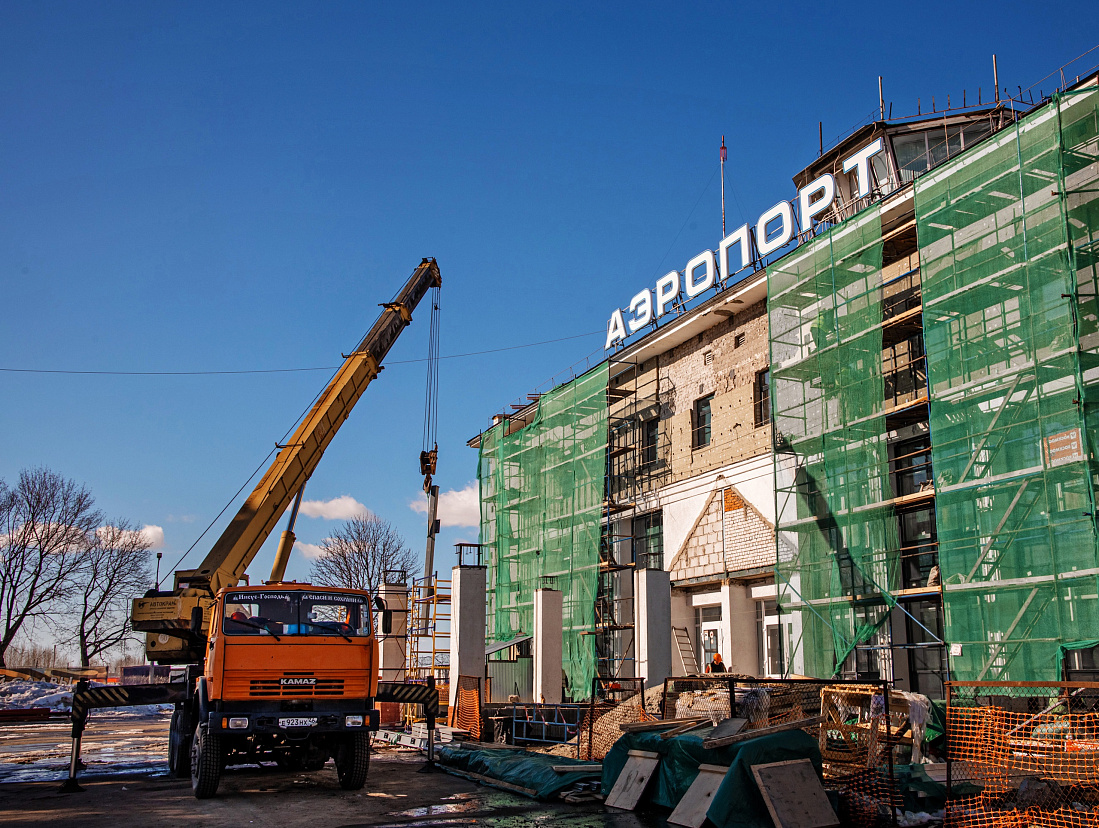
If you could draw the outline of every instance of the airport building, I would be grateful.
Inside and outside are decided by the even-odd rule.
[[[1099,90],[1093,75],[1040,102],[1013,100],[873,123],[857,130],[793,177],[798,197],[775,206],[611,313],[606,360],[577,378],[494,417],[493,426],[469,442],[480,454],[482,556],[488,581],[489,674],[522,692],[539,590],[559,591],[566,692],[574,699],[588,698],[595,678],[644,677],[648,684],[703,669],[718,652],[735,674],[890,679],[899,688],[941,698],[947,680],[1052,680],[1093,671],[1099,624],[1099,542],[1095,518],[1095,442],[1099,437],[1099,310],[1096,276],[1099,224]]]

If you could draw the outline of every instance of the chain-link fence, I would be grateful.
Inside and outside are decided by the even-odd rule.
[[[646,709],[646,695],[653,695],[653,691],[644,692],[644,678],[610,679],[597,677],[593,681],[593,694],[581,722],[578,757],[588,760],[601,760],[621,735],[620,724],[638,722],[649,718],[656,719],[660,716]]]
[[[956,682],[948,684],[947,729],[948,750],[947,777],[948,797],[946,825],[967,828],[1040,826],[1054,828],[1099,825],[1099,682]]]

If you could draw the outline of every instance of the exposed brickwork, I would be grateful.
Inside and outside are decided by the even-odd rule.
[[[768,324],[764,301],[739,311],[697,337],[677,347],[662,359],[661,374],[662,400],[666,391],[669,399],[670,475],[667,482],[672,483],[769,451],[771,438],[770,425],[755,428],[754,397],[756,373],[769,365]],[[711,393],[715,395],[712,404],[712,435],[708,447],[692,448],[693,410],[696,399]],[[735,346],[737,333],[745,335],[741,347]],[[706,351],[712,352],[712,363],[706,364]]]
[[[691,478],[717,468],[768,452],[771,444],[771,425],[755,426],[755,386],[757,373],[769,365],[768,325],[764,301],[744,308],[738,308],[734,317],[722,319],[702,334],[639,366],[637,376],[621,382],[634,392],[625,400],[614,401],[612,384],[611,420],[625,415],[639,398],[659,399],[652,412],[660,418],[659,460],[641,482],[640,489],[651,491],[668,484]],[[696,400],[711,393],[715,395],[711,405],[712,420],[710,445],[693,448],[693,413]],[[744,341],[737,346],[738,337]]]
[[[681,548],[669,563],[672,582],[705,577],[719,577],[727,573],[775,565],[775,543],[773,526],[745,501],[733,486],[731,490],[741,505],[728,511],[724,511],[724,489],[714,491]]]

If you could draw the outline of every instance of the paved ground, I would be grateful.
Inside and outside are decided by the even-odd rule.
[[[148,828],[159,825],[200,826],[261,826],[265,828],[383,826],[407,827],[484,825],[505,828],[522,826],[648,828],[665,824],[659,817],[604,811],[602,804],[538,803],[440,772],[421,773],[423,758],[408,749],[381,748],[372,756],[369,779],[363,791],[351,793],[339,789],[331,762],[319,773],[292,773],[254,766],[226,769],[217,798],[201,801],[194,799],[188,781],[169,778],[162,756],[167,733],[166,716],[92,721],[86,735],[88,769],[81,778],[85,793],[61,794],[57,789],[69,750],[68,730],[63,723],[5,726],[0,733],[0,826],[41,825],[48,822],[68,828]]]

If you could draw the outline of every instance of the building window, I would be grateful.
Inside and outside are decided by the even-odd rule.
[[[745,344],[746,336],[744,332],[740,332],[735,334],[734,339],[734,349],[739,348]]]
[[[706,351],[703,355],[704,365],[712,365],[714,358],[713,351]]]
[[[932,573],[938,562],[937,534],[935,520],[935,508],[933,504],[922,508],[900,512],[898,516],[901,572],[901,584],[904,589],[924,588],[932,584]]]
[[[900,497],[919,493],[932,487],[932,475],[930,437],[925,434],[910,439],[898,441],[894,447],[894,486],[895,496]]]
[[[757,428],[767,424],[771,421],[770,398],[769,368],[756,372],[754,387],[754,424]]]
[[[643,468],[650,468],[656,465],[658,460],[659,430],[659,421],[656,417],[642,422],[641,427],[641,464]]]
[[[934,167],[990,134],[992,125],[986,121],[975,121],[967,124],[935,128],[919,132],[893,135],[894,152],[901,177],[901,183],[908,183],[920,174]]]
[[[948,670],[945,646],[933,646],[936,641],[941,641],[943,633],[942,606],[940,598],[910,601],[905,608],[907,642],[921,646],[908,647],[910,690],[927,696],[932,699],[943,699],[944,687],[943,682]],[[899,660],[902,656],[900,652],[894,651],[894,658]]]
[[[1099,681],[1099,647],[1091,647],[1082,649],[1066,651],[1063,664],[1064,680],[1071,681]]]
[[[661,511],[656,511],[633,518],[632,524],[632,539],[635,564],[638,569],[663,569],[663,524]]]
[[[712,417],[711,408],[714,394],[710,394],[696,400],[694,406],[692,447],[696,449],[708,446],[711,441],[711,431]]]

